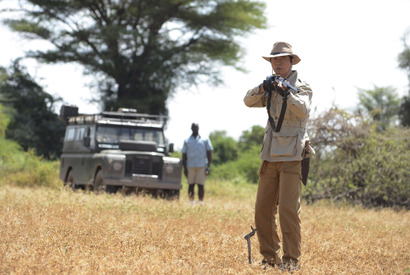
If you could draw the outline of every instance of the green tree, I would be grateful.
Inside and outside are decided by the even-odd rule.
[[[266,20],[263,14],[266,5],[262,2],[247,0],[230,0],[218,1],[196,0],[38,0],[22,0],[19,12],[23,12],[20,19],[10,19],[5,21],[13,30],[25,34],[30,38],[49,41],[55,49],[32,51],[27,55],[43,62],[55,63],[60,62],[73,62],[83,65],[86,73],[95,75],[104,109],[116,108],[120,106],[136,108],[141,112],[167,114],[166,101],[176,87],[194,85],[209,80],[209,83],[217,84],[221,82],[219,71],[222,66],[234,66],[243,57],[243,50],[235,38],[241,37],[257,28],[265,28]]]
[[[19,64],[18,60],[13,63],[9,70],[2,68],[0,70],[0,94],[3,104],[6,104],[10,119],[6,131],[6,138],[14,140],[25,150],[34,148],[37,154],[49,158],[54,158],[60,155],[62,148],[62,139],[64,135],[65,127],[64,123],[59,120],[57,115],[53,112],[54,104],[57,100],[44,91]]]
[[[409,95],[403,97],[403,101],[400,106],[399,113],[399,118],[402,126],[410,127],[410,92],[409,90]]]
[[[213,131],[209,136],[212,143],[214,149],[212,158],[212,162],[217,165],[231,161],[236,160],[238,155],[238,145],[236,141],[232,137],[228,137],[226,131]]]
[[[398,114],[400,106],[400,100],[395,88],[391,87],[380,87],[374,86],[374,90],[368,90],[360,89],[358,94],[359,98],[359,112],[364,111],[375,121],[380,122],[382,129],[385,129],[394,122]]]
[[[250,131],[247,130],[243,131],[239,139],[239,146],[242,152],[250,149],[251,147],[256,146],[262,146],[264,134],[264,128],[260,126],[255,125],[254,127],[253,125]]]
[[[251,183],[256,183],[258,179],[258,171],[261,161],[259,158],[260,150],[263,138],[264,128],[259,126],[253,126],[251,131],[243,131],[239,143],[229,136],[228,138],[226,131],[215,131],[210,134],[210,138],[214,147],[213,158],[213,162],[215,166],[212,173],[212,177],[225,180],[244,181]]]
[[[402,53],[400,53],[398,59],[399,63],[399,67],[403,69],[407,72],[409,81],[409,88],[410,86],[410,47],[408,43],[406,42],[409,36],[410,30],[409,31],[403,38],[404,49]],[[403,97],[403,101],[401,105],[400,104],[399,117],[402,125],[405,126],[410,127],[410,88],[408,94],[408,95]]]
[[[410,28],[407,33],[404,36],[402,40],[403,40],[403,44],[404,48],[403,52],[400,53],[398,57],[399,67],[403,69],[407,72],[409,80],[410,83],[410,45],[406,42],[409,40],[410,34]]]
[[[0,139],[4,138],[8,123],[9,123],[9,118],[6,112],[4,107],[0,104]]]

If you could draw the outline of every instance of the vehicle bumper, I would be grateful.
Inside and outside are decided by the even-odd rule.
[[[119,179],[111,178],[104,178],[104,184],[107,185],[119,186],[134,187],[138,187],[150,189],[163,189],[178,190],[182,189],[182,185],[178,182],[174,182],[166,181],[160,179],[156,176],[150,175],[141,175],[133,174],[132,177],[123,178]]]

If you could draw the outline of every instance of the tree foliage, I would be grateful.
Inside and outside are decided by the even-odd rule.
[[[264,128],[260,126],[255,125],[254,127],[253,125],[250,131],[246,130],[242,132],[242,134],[239,139],[239,146],[242,152],[248,150],[254,146],[261,146],[262,142],[263,142],[264,132]]]
[[[5,134],[7,127],[7,126],[9,122],[9,116],[8,116],[6,111],[4,107],[0,104],[0,139],[5,138]],[[1,98],[2,98],[0,93],[0,101],[1,103]],[[1,84],[1,80],[0,82]]]
[[[408,75],[409,83],[409,88],[410,86],[410,47],[408,43],[407,44],[408,37],[409,39],[410,29],[405,35],[403,39],[404,50],[399,55],[398,59],[399,63],[399,67],[406,71]],[[407,96],[404,96],[402,104],[400,106],[399,114],[399,118],[401,122],[401,125],[405,126],[410,127],[410,88]]]
[[[44,62],[75,62],[84,66],[86,72],[97,77],[98,86],[105,109],[115,108],[119,106],[136,108],[141,112],[166,114],[166,101],[176,87],[194,85],[207,80],[215,84],[220,82],[219,73],[221,66],[234,66],[241,57],[243,50],[235,39],[257,28],[264,28],[266,23],[263,13],[265,6],[263,2],[244,0],[209,1],[205,0],[21,0],[21,10],[24,15],[19,19],[10,19],[5,22],[14,30],[31,38],[49,41],[54,47],[48,50],[31,51],[28,55]]]
[[[227,136],[226,131],[215,131],[210,134],[210,138],[214,147],[213,158],[214,167],[211,176],[220,179],[228,180],[232,179],[236,182],[243,182],[256,183],[258,179],[258,175],[257,173],[260,162],[259,155],[263,137],[264,128],[257,126],[253,126],[250,131],[247,130],[243,132],[238,142],[231,137]]]
[[[62,140],[64,135],[65,127],[64,123],[59,120],[53,109],[56,99],[46,92],[33,80],[29,74],[25,72],[25,68],[20,66],[18,60],[7,70],[1,67],[0,95],[4,104],[6,104],[10,121],[6,129],[6,138],[14,140],[25,150],[35,149],[36,153],[47,158],[56,158],[61,154],[62,146]]]
[[[231,161],[236,160],[238,156],[238,145],[236,141],[232,137],[228,137],[226,131],[213,131],[209,137],[213,145],[214,151],[212,158],[212,162],[216,165],[224,163]]]
[[[399,117],[402,126],[410,127],[410,92],[409,90],[409,95],[403,97],[403,101],[400,106],[399,113]]]
[[[375,121],[380,122],[382,128],[385,129],[390,126],[394,123],[398,115],[400,107],[400,99],[397,93],[395,88],[391,87],[380,87],[374,86],[374,89],[371,90],[359,89],[358,95],[359,99],[359,104],[358,108],[359,112],[363,111]]]
[[[406,34],[405,32],[405,34],[402,40],[403,40],[404,51],[399,54],[398,59],[399,67],[403,69],[407,72],[409,80],[410,83],[410,46],[407,41],[410,37],[410,28]]]

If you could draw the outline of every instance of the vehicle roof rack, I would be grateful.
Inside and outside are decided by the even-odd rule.
[[[167,117],[163,115],[156,115],[146,114],[131,112],[111,112],[107,111],[99,114],[80,114],[76,116],[73,116],[68,119],[68,124],[86,124],[93,123],[99,120],[108,119],[113,121],[142,123],[146,124],[149,123],[165,125],[167,121]]]
[[[167,119],[166,116],[160,115],[155,115],[138,113],[130,112],[111,112],[105,111],[107,112],[102,112],[101,114],[103,118],[114,118],[126,120],[150,121],[166,122]]]
[[[92,123],[102,118],[101,114],[81,114],[79,115],[74,117],[70,117],[68,120],[68,124],[85,124]]]

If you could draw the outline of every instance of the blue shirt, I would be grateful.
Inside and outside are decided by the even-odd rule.
[[[205,167],[208,161],[207,158],[207,151],[213,150],[213,148],[210,139],[202,139],[199,135],[195,138],[192,134],[188,139],[184,141],[182,152],[183,154],[187,154],[187,167]]]

